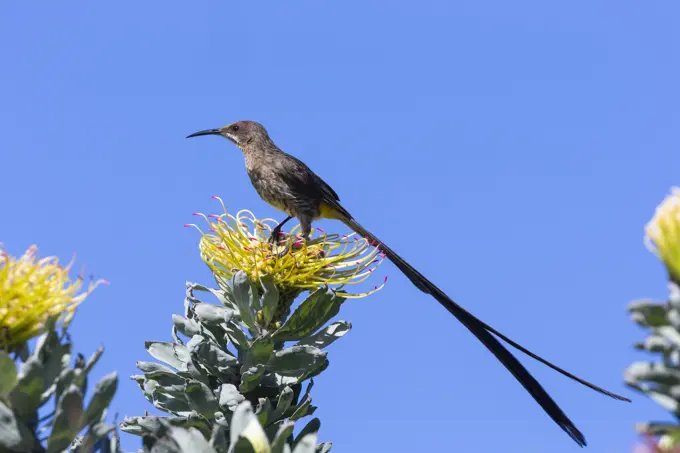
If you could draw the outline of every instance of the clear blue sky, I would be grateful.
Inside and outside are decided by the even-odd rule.
[[[210,285],[211,275],[198,256],[196,232],[182,228],[194,211],[216,211],[211,195],[221,195],[232,209],[249,208],[261,216],[278,215],[257,197],[246,176],[240,151],[218,138],[183,139],[189,133],[243,119],[262,121],[280,146],[305,161],[338,191],[344,204],[360,220],[470,310],[511,337],[566,368],[609,389],[634,397],[632,406],[604,398],[528,360],[524,360],[589,439],[591,453],[630,452],[635,440],[634,421],[671,418],[652,402],[623,388],[622,372],[633,360],[645,358],[630,347],[643,333],[629,321],[625,309],[630,298],[666,296],[664,269],[642,246],[643,226],[671,185],[680,183],[679,3],[675,2],[525,1],[304,1],[262,2],[1,2],[0,7],[0,132],[2,201],[0,239],[16,255],[35,242],[43,253],[71,257],[112,284],[97,290],[78,313],[73,329],[77,349],[89,353],[103,342],[107,350],[96,371],[100,375],[117,368],[123,378],[112,409],[123,417],[152,409],[128,376],[135,373],[135,360],[147,360],[143,340],[170,340],[171,314],[182,312],[185,279]],[[340,318],[352,321],[354,330],[330,349],[331,368],[318,380],[313,395],[322,422],[321,439],[333,441],[337,452],[464,451],[468,453],[562,453],[579,451],[487,351],[430,298],[418,292],[388,263],[378,273],[391,275],[387,288],[373,297],[348,303]],[[124,448],[137,449],[138,438],[124,436]],[[325,221],[327,231],[342,228]]]

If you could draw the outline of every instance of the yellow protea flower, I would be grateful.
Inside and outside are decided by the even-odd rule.
[[[657,208],[654,216],[651,221],[647,224],[645,242],[648,248],[658,256],[663,261],[667,268],[672,279],[677,282],[680,282],[680,188],[676,187],[671,189],[671,194],[667,196]]]
[[[3,251],[0,243],[0,349],[11,349],[42,333],[48,318],[55,317],[61,320],[66,327],[70,323],[76,308],[98,284],[107,282],[101,281],[91,282],[85,291],[80,292],[84,280],[79,277],[72,282],[69,277],[70,264],[65,267],[60,265],[57,257],[49,257],[38,259],[36,246],[32,246],[18,259],[9,255]]]
[[[273,219],[257,219],[249,210],[241,210],[234,216],[228,213],[221,199],[213,197],[221,202],[224,214],[214,215],[194,214],[204,217],[211,229],[206,233],[194,224],[184,225],[196,227],[202,235],[199,245],[202,259],[219,279],[227,280],[240,270],[244,271],[254,283],[262,276],[270,274],[280,292],[299,293],[308,289],[314,289],[322,285],[337,285],[356,284],[365,281],[385,257],[377,248],[372,247],[365,238],[359,238],[354,234],[349,235],[329,234],[318,228],[313,230],[308,241],[296,235],[301,227],[296,225],[289,234],[283,235],[275,246],[267,241],[277,222]],[[365,297],[384,287],[384,282],[365,292],[342,295],[347,298]]]

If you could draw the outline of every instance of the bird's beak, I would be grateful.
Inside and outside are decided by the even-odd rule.
[[[207,135],[221,135],[221,133],[220,129],[206,129],[208,130],[204,130],[196,132],[186,137],[187,138],[188,138]]]

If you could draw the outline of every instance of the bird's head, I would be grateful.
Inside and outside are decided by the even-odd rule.
[[[242,149],[246,148],[249,145],[256,144],[261,141],[265,141],[269,139],[266,129],[260,124],[254,121],[242,120],[217,129],[210,129],[199,131],[187,136],[187,138],[206,135],[217,135],[228,139]]]

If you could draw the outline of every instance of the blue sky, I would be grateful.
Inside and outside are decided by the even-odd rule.
[[[15,255],[36,242],[44,253],[68,258],[77,251],[77,263],[112,284],[97,290],[80,310],[72,329],[78,350],[88,353],[104,342],[107,351],[96,369],[100,376],[116,368],[123,378],[112,410],[122,417],[152,409],[128,376],[136,373],[135,360],[147,360],[143,340],[170,340],[171,314],[182,312],[185,280],[211,284],[211,275],[198,256],[196,231],[182,228],[195,211],[216,212],[211,195],[222,195],[230,209],[250,208],[260,216],[279,215],[258,199],[246,176],[240,151],[225,141],[212,138],[185,140],[187,134],[242,119],[260,120],[281,147],[305,161],[335,188],[349,211],[468,309],[512,338],[586,379],[634,398],[634,404],[619,403],[592,392],[533,362],[523,360],[586,435],[593,453],[631,452],[636,421],[671,419],[660,407],[623,387],[622,372],[633,360],[645,358],[630,347],[643,333],[629,321],[624,307],[632,298],[666,296],[664,269],[642,245],[643,226],[669,188],[680,183],[678,2],[527,1],[305,2],[3,2],[0,6],[0,132],[2,197],[0,240]],[[430,298],[418,292],[390,263],[378,272],[391,278],[380,294],[346,304],[340,318],[352,321],[354,330],[330,349],[331,368],[318,380],[313,395],[322,423],[321,440],[332,440],[337,452],[398,452],[455,450],[469,452],[565,453],[578,450],[486,350]],[[124,448],[138,448],[137,437],[124,436]],[[341,225],[322,221],[324,229],[344,231]]]

